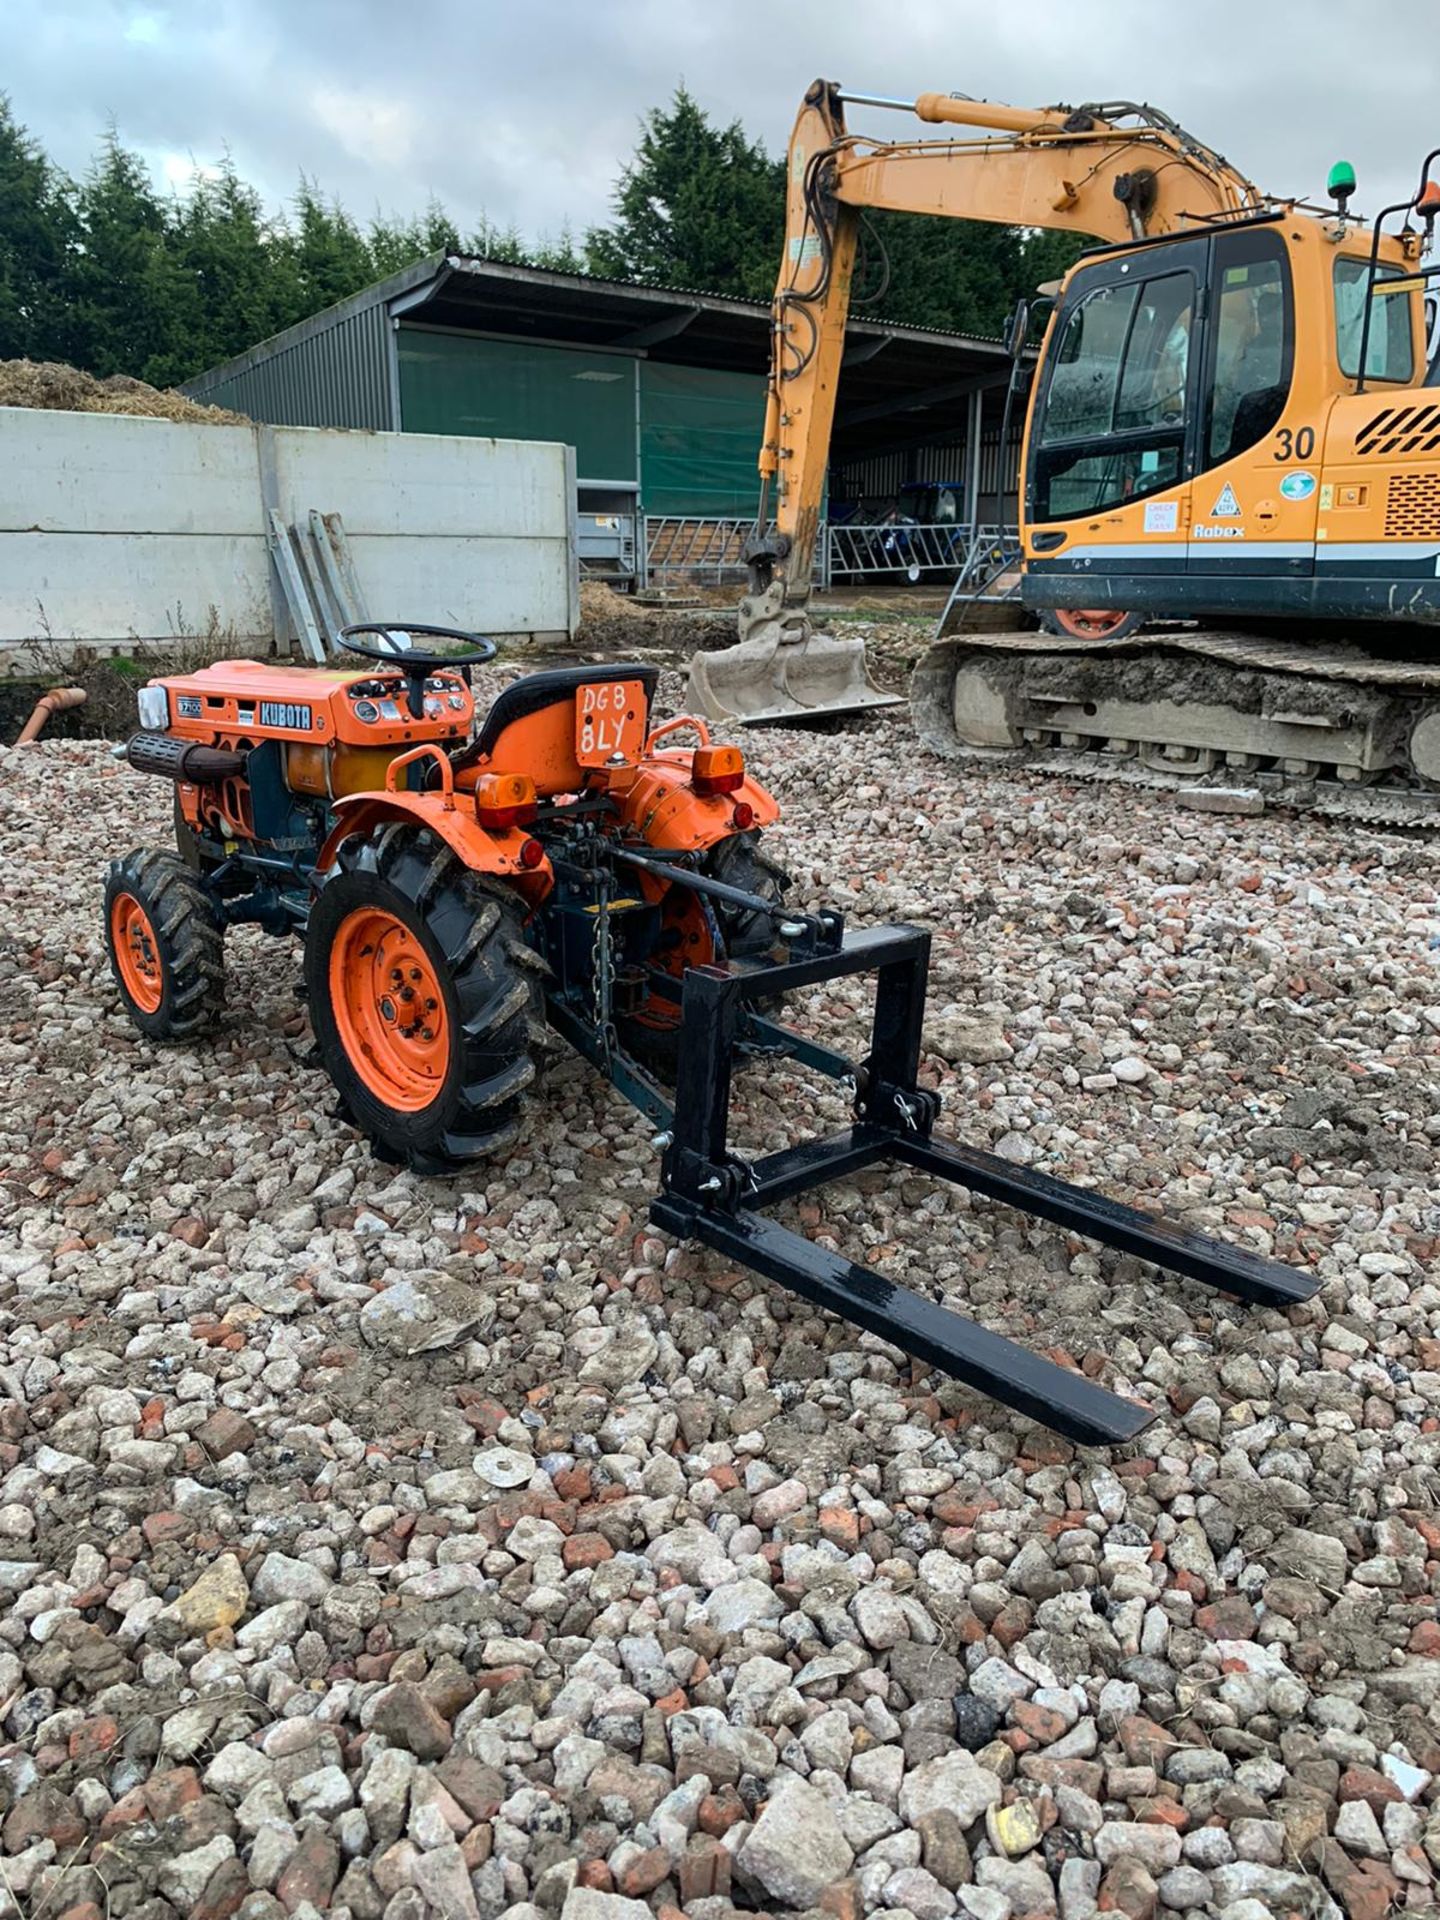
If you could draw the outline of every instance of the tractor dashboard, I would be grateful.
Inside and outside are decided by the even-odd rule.
[[[408,709],[404,679],[400,674],[319,672],[240,661],[223,661],[193,673],[150,683],[142,719],[154,727],[155,693],[163,692],[166,703],[165,731],[182,739],[229,745],[272,739],[328,746],[383,746],[459,743],[468,737],[475,711],[472,692],[459,673],[436,673],[425,680],[423,718],[413,718]]]

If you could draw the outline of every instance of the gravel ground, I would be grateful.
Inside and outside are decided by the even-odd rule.
[[[1146,795],[942,767],[891,717],[848,735],[767,734],[747,746],[788,810],[775,838],[806,902],[838,897],[857,921],[913,917],[936,934],[925,1079],[944,1090],[950,1131],[1318,1270],[1322,1294],[1290,1315],[1242,1308],[953,1191],[901,1176],[860,1177],[791,1207],[791,1222],[1156,1405],[1157,1424],[1128,1452],[1084,1453],[645,1223],[655,1168],[648,1127],[578,1061],[552,1068],[526,1146],[460,1180],[424,1183],[380,1167],[341,1123],[307,1051],[295,953],[246,929],[231,937],[231,1013],[207,1045],[156,1050],[123,1020],[103,962],[97,899],[106,858],[167,831],[170,796],[80,741],[0,753],[0,893],[10,994],[0,1044],[8,1096],[0,1123],[0,1911],[71,1920],[303,1916],[721,1920],[741,1910],[1004,1920],[1014,1914],[1433,1914],[1440,1761],[1440,1287],[1436,1287],[1440,914],[1429,846],[1287,817],[1215,818]],[[742,1145],[840,1123],[838,1096],[775,1070],[744,1080]],[[801,1000],[796,1020],[832,1037],[856,1028],[862,1003],[846,984]]]

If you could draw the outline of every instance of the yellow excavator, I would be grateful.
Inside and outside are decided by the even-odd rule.
[[[1427,155],[1417,194],[1365,226],[1349,211],[1355,173],[1343,162],[1330,173],[1328,208],[1270,197],[1162,112],[1127,102],[1030,110],[933,92],[910,101],[860,95],[819,80],[807,92],[790,139],[784,255],[775,298],[757,521],[737,645],[692,661],[689,702],[713,716],[758,723],[893,703],[868,677],[862,641],[815,633],[807,609],[862,209],[883,208],[1065,231],[1095,238],[1055,291],[1037,362],[1026,353],[1031,314],[1024,302],[1011,328],[1012,396],[1030,386],[1020,487],[1021,572],[1015,631],[942,634],[916,669],[910,696],[920,734],[942,753],[1035,757],[1039,764],[1193,777],[1232,768],[1290,798],[1374,788],[1429,810],[1440,772],[1440,389],[1426,367],[1426,293],[1439,269],[1425,265],[1440,197]],[[899,111],[954,132],[883,142],[847,131],[846,106]]]

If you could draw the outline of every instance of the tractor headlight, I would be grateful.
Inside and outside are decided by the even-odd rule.
[[[147,686],[138,690],[137,697],[138,716],[142,729],[157,731],[164,730],[169,724],[168,696],[164,686]]]

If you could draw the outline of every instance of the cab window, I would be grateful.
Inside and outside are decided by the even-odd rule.
[[[1137,284],[1101,287],[1082,301],[1067,319],[1055,360],[1040,442],[1046,445],[1107,434],[1111,430],[1123,354],[1140,289]]]
[[[1037,438],[1034,515],[1039,519],[1057,519],[1100,511],[1172,487],[1180,480],[1185,436],[1194,296],[1194,277],[1186,270],[1102,287],[1086,294],[1062,321]]]
[[[1408,383],[1413,376],[1412,306],[1410,292],[1386,294],[1383,283],[1404,277],[1396,267],[1382,267],[1378,272],[1371,314],[1369,340],[1366,349],[1365,378]],[[1341,256],[1334,263],[1335,317],[1337,357],[1343,375],[1357,379],[1370,266],[1367,260]]]
[[[1150,282],[1142,289],[1122,369],[1114,422],[1117,431],[1174,426],[1183,422],[1185,416],[1192,305],[1192,279],[1186,272]]]
[[[1217,235],[1214,258],[1210,364],[1205,445],[1207,467],[1217,465],[1249,449],[1274,429],[1288,401],[1293,359],[1293,318],[1288,264],[1282,242],[1273,234],[1255,231]]]

